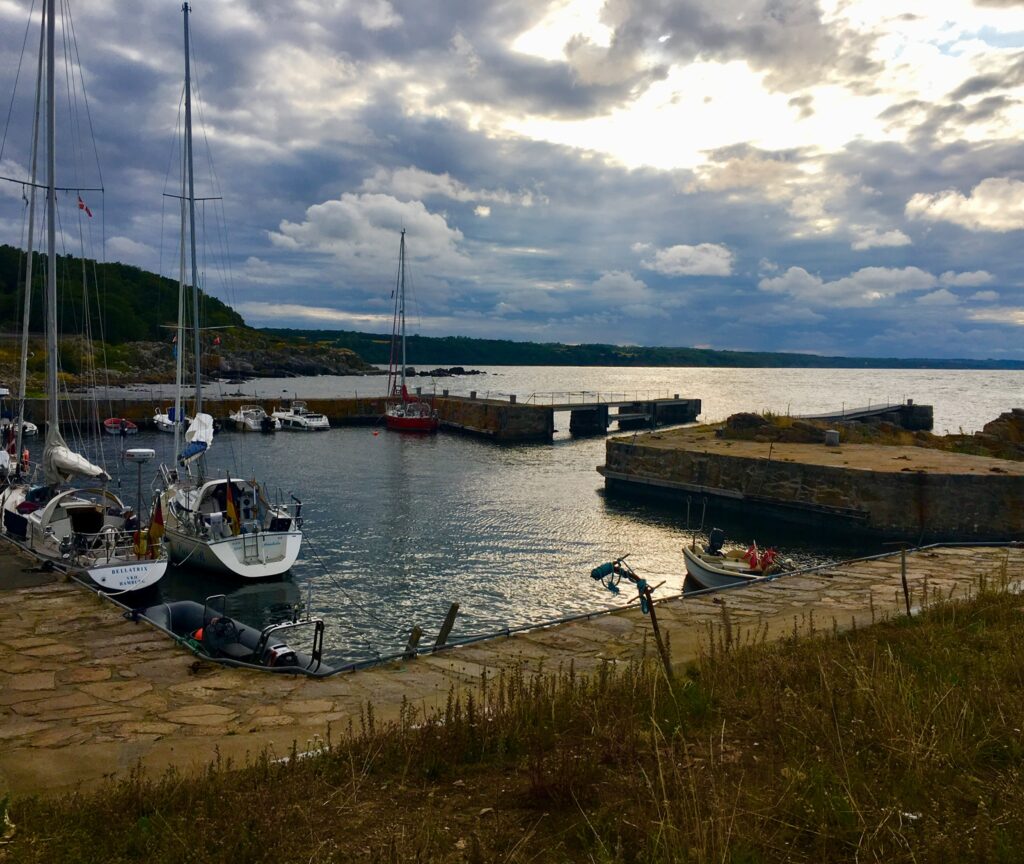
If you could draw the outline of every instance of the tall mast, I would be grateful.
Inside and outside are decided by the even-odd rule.
[[[177,323],[175,341],[176,386],[174,412],[174,454],[181,453],[180,444],[183,405],[182,401],[184,342],[184,316],[186,275],[185,240],[186,225],[185,173],[182,169],[181,176],[180,221],[180,260],[178,296]]]
[[[21,466],[27,383],[27,367],[32,291],[34,255],[34,237],[39,134],[42,92],[42,78],[44,62],[45,11],[40,33],[39,57],[37,71],[36,96],[31,154],[31,178],[27,242],[27,258],[23,315],[23,325],[20,364],[20,387],[17,417],[17,443],[16,447],[17,465]]]
[[[202,412],[201,354],[201,336],[199,314],[199,295],[197,269],[193,156],[191,113],[191,91],[189,21],[190,6],[186,1],[182,6],[184,21],[185,77],[185,154],[187,165],[189,229],[191,252],[191,265],[195,367],[195,415]]]
[[[56,176],[55,131],[56,114],[55,103],[55,0],[46,0],[45,13],[47,66],[46,71],[47,109],[46,140],[48,174],[47,181],[47,281],[46,298],[47,324],[47,351],[48,407],[50,428],[54,431],[59,431],[59,423],[57,393],[57,302],[56,279]]]
[[[400,309],[401,344],[401,390],[404,402],[406,386],[406,331],[405,308],[405,228],[401,230],[400,249],[400,293],[399,297]]]

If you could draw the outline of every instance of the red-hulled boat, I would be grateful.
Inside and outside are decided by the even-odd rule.
[[[104,430],[107,434],[114,435],[133,435],[137,434],[139,430],[137,424],[126,418],[111,417],[104,420],[103,423]]]
[[[405,310],[405,229],[401,233],[398,275],[395,296],[395,307],[388,377],[388,396],[385,418],[387,428],[396,431],[433,433],[439,429],[439,417],[431,402],[409,394],[406,384],[406,333]]]

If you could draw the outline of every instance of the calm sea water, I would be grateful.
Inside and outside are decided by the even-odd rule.
[[[252,623],[265,623],[311,593],[313,611],[328,620],[328,652],[334,660],[357,659],[401,650],[414,623],[424,628],[424,643],[432,641],[451,601],[462,607],[453,636],[482,633],[626,602],[631,596],[614,597],[588,577],[593,566],[627,553],[635,569],[653,583],[665,581],[662,591],[680,591],[683,572],[680,548],[688,539],[686,505],[651,505],[606,497],[596,467],[604,462],[604,438],[573,440],[568,434],[568,415],[557,414],[555,443],[501,446],[461,435],[407,436],[367,427],[342,428],[316,434],[280,433],[273,437],[221,433],[210,453],[210,470],[252,473],[272,490],[302,498],[306,543],[289,580],[240,586],[186,570],[176,570],[160,584],[164,597],[202,599],[207,593],[229,593],[229,611]],[[515,393],[520,401],[544,401],[566,391],[697,397],[703,401],[702,420],[717,420],[742,410],[806,413],[913,399],[934,406],[936,431],[974,431],[1004,411],[1023,404],[1024,373],[972,371],[484,367],[486,374],[439,380],[415,379],[423,389],[487,395]],[[274,398],[383,394],[383,377],[323,377],[260,381],[210,388],[210,396],[244,393]],[[757,525],[734,527],[737,542],[775,543],[800,559],[866,553],[879,550],[823,548],[811,536],[759,536]],[[129,444],[154,447],[165,460],[172,459],[170,436],[143,433]],[[120,467],[123,497],[135,500],[135,468]],[[159,393],[136,389],[135,396],[159,402]],[[694,527],[702,519],[695,503],[689,519]],[[108,463],[119,443],[106,441]],[[705,523],[718,522],[712,507]]]

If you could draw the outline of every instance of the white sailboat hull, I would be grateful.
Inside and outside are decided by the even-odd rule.
[[[264,531],[213,540],[209,540],[180,531],[168,525],[165,529],[164,541],[174,562],[183,563],[213,571],[250,579],[259,579],[283,575],[293,566],[301,549],[302,533],[298,530],[279,532]]]
[[[20,485],[8,488],[0,498],[3,515],[4,533],[8,539],[42,562],[51,562],[88,577],[101,588],[114,592],[135,591],[155,585],[165,574],[169,559],[161,549],[154,559],[134,548],[134,535],[124,531],[119,517],[108,515],[105,527],[82,546],[76,545],[67,519],[57,518],[53,507],[45,507],[20,517],[17,508],[25,500],[28,487]],[[88,503],[76,497],[75,490],[56,496],[72,507]],[[9,524],[13,526],[12,517],[20,523],[19,535],[6,529]]]

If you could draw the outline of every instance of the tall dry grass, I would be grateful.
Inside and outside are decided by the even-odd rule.
[[[669,683],[654,659],[578,674],[572,665],[534,675],[510,669],[450,695],[443,707],[430,713],[405,702],[397,721],[381,724],[369,704],[347,728],[333,731],[322,755],[280,763],[265,755],[245,766],[215,765],[199,776],[173,772],[153,781],[139,772],[96,791],[16,802],[11,815],[20,828],[7,860],[116,862],[473,861],[700,862],[815,861],[1020,861],[1024,855],[1024,664],[1020,644],[1024,602],[997,573],[972,599],[938,601],[916,617],[843,634],[804,621],[791,638],[769,644],[761,632],[740,633],[724,625],[709,637],[706,653]]]

